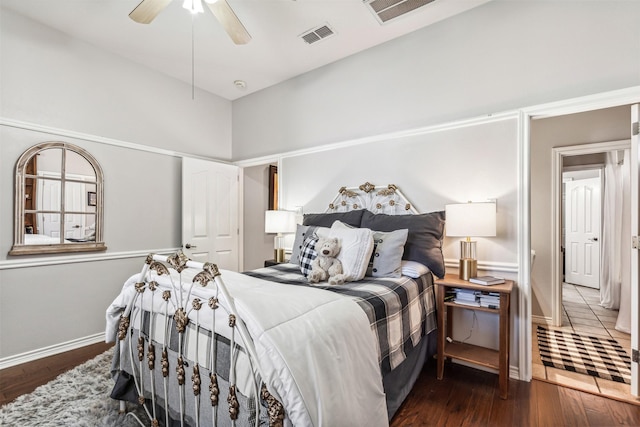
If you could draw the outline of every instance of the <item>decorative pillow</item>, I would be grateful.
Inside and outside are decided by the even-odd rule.
[[[331,227],[333,223],[337,220],[349,225],[359,228],[364,211],[363,209],[345,212],[310,214],[304,214],[303,219],[303,225],[310,225],[326,227]]]
[[[424,265],[417,262],[413,261],[402,260],[401,265],[401,272],[403,276],[407,276],[413,278],[417,278],[423,275],[428,273],[430,270]]]
[[[335,221],[332,226],[329,233],[329,237],[337,237],[341,243],[341,250],[337,257],[341,261],[345,277],[345,281],[357,281],[363,279],[366,273],[368,264],[373,250],[373,234],[370,229],[362,228],[353,228],[339,221]]]
[[[301,270],[302,274],[307,277],[312,268],[311,264],[317,256],[317,252],[315,250],[315,246],[319,239],[317,235],[312,234],[304,240],[300,254],[300,259],[299,263]]]
[[[402,229],[409,229],[408,235],[404,250],[403,259],[418,262],[427,266],[436,277],[444,278],[445,271],[444,258],[442,252],[442,241],[444,232],[445,218],[444,211],[413,215],[409,214],[403,215],[374,214],[365,210],[360,226],[381,231],[392,231]]]
[[[330,229],[326,227],[308,226],[298,224],[293,244],[291,256],[288,263],[300,264],[300,256],[302,248],[304,242],[306,237],[314,234],[318,234],[320,236],[328,236],[329,231]]]
[[[374,277],[401,277],[401,265],[404,248],[408,233],[408,229],[403,229],[387,232],[373,231],[374,249],[368,266],[366,275]]]

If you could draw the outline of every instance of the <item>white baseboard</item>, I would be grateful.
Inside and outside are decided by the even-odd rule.
[[[532,323],[550,326],[554,325],[553,324],[552,319],[551,317],[547,317],[541,316],[533,315],[531,316],[532,320]]]
[[[37,360],[46,357],[62,353],[105,341],[105,333],[102,332],[97,334],[46,347],[15,355],[9,356],[4,358],[0,358],[0,370],[21,364]]]

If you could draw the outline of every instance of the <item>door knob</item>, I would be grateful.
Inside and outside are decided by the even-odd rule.
[[[186,249],[196,248],[198,246],[193,245],[193,246],[189,243],[188,242],[185,246]]]
[[[598,241],[598,238],[596,237],[591,238],[587,239],[590,241],[594,241],[594,242]]]

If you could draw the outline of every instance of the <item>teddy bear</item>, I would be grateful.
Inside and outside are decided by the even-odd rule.
[[[345,282],[345,278],[341,261],[336,258],[341,249],[340,241],[336,238],[324,238],[320,237],[315,246],[315,250],[318,256],[312,261],[311,268],[308,278],[310,283],[317,283],[328,279],[329,285],[340,285]]]

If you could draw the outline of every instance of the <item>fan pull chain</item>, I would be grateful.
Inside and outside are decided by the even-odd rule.
[[[195,22],[195,14],[192,14],[192,36],[191,41],[192,47],[191,56],[191,60],[192,94],[192,100],[196,99],[195,98],[195,42],[194,32]]]

